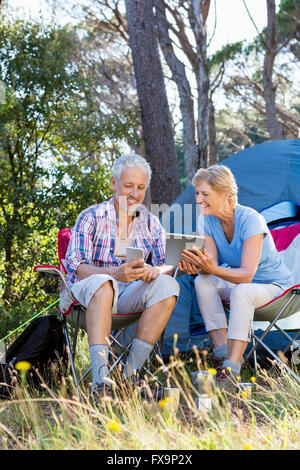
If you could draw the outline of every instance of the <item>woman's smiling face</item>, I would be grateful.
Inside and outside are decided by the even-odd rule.
[[[204,215],[217,215],[223,210],[226,205],[228,201],[228,191],[215,191],[212,187],[207,181],[203,180],[198,183],[195,187],[195,192],[196,202],[201,208],[201,213]]]

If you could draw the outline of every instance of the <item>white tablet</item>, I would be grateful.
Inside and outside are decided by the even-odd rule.
[[[192,250],[192,247],[195,246],[201,250],[203,250],[205,246],[205,236],[197,235],[199,236],[193,235],[182,234],[166,233],[166,264],[169,265],[177,266],[178,262],[182,260],[181,252],[185,249]]]

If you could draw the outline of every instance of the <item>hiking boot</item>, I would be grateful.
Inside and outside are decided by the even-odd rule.
[[[214,356],[213,355],[212,362],[212,368],[216,369],[217,373],[219,373],[224,369],[224,365],[223,364],[226,359],[225,357],[223,358],[218,358]],[[242,368],[245,362],[245,361],[243,357],[242,358],[240,362]]]
[[[224,367],[223,363],[226,358],[218,358],[214,356],[213,356],[212,360],[212,364],[211,367],[214,368],[219,374],[224,368]]]
[[[237,375],[236,375],[227,369],[222,368],[224,369],[218,373],[216,377],[216,383],[217,387],[223,391],[230,392],[228,393],[233,393],[238,391],[237,379]]]
[[[90,397],[90,401],[92,405],[103,405],[108,402],[113,400],[113,391],[111,387],[104,383],[97,383],[96,385],[91,392]]]

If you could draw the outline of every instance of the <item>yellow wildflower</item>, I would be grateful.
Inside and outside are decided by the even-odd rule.
[[[256,379],[253,375],[250,380],[254,383]]]
[[[231,371],[231,367],[229,366],[228,365],[227,370],[230,372]]]
[[[174,341],[173,345],[174,353],[177,354],[178,354],[179,350],[178,352],[178,348],[176,348],[178,338],[178,334],[176,332],[173,336]]]
[[[240,376],[237,376],[236,379],[238,382],[242,379],[241,378]]]
[[[16,363],[15,368],[20,371],[25,371],[30,370],[32,366],[31,365],[28,361],[18,361],[20,362]]]
[[[159,407],[161,408],[165,408],[166,406],[166,401],[165,399],[161,399],[158,403]]]
[[[214,375],[217,373],[217,370],[213,368],[209,368],[208,370],[209,374]]]
[[[165,397],[167,398],[161,399],[158,403],[159,407],[163,409],[174,400],[170,397]]]
[[[119,421],[115,420],[110,420],[106,425],[106,429],[110,431],[116,432],[116,433],[121,431],[122,429],[122,425]]]
[[[250,445],[249,444],[245,444],[244,449],[245,450],[251,450],[252,449]]]
[[[244,390],[241,394],[242,397],[245,398],[247,397],[247,392],[245,391]]]

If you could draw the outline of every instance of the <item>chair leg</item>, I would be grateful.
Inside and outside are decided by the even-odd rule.
[[[257,346],[256,348],[255,338],[253,334],[253,330],[251,334],[252,339],[253,349],[254,368],[255,373],[257,376],[257,352],[256,350]]]
[[[73,341],[72,348],[73,360],[75,361],[76,348],[77,344],[77,339],[79,328],[79,321],[80,311],[78,308],[76,311],[75,332],[74,330]]]
[[[296,380],[300,385],[300,377],[296,374],[279,358],[267,345],[262,342],[260,338],[258,338],[253,332],[253,335],[257,343],[256,342],[256,347],[258,342],[270,355],[286,369]]]
[[[266,329],[260,338],[260,344],[264,345],[264,343],[262,343],[263,340],[272,328],[280,318],[288,306],[292,301],[296,294],[294,293],[289,299],[286,303],[280,310],[273,320],[271,321]],[[252,347],[252,348],[246,357],[246,360],[253,354],[256,349],[258,345],[256,342],[256,345]]]
[[[279,332],[289,341],[288,345],[286,347],[283,352],[285,354],[288,350],[290,346],[292,346],[298,348],[299,346],[297,342],[296,341],[300,334],[300,329],[297,333],[294,338],[293,338],[283,330],[277,325],[274,325]]]
[[[79,400],[81,399],[81,395],[79,389],[79,382],[77,377],[75,365],[69,335],[65,316],[61,315],[61,318],[63,329],[64,334],[69,355],[72,373],[75,387]]]

